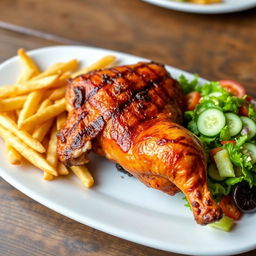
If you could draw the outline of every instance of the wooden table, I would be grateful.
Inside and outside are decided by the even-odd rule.
[[[244,84],[250,94],[256,96],[255,88],[256,84],[256,8],[239,14],[217,15],[201,15],[181,13],[153,6],[138,0],[120,1],[108,0],[54,0],[0,0],[0,7],[1,12],[0,21],[0,60],[2,61],[16,54],[17,48],[23,47],[27,50],[44,46],[60,44],[84,44],[117,50],[141,56],[199,74],[203,77],[216,80],[229,78],[237,80]],[[4,256],[73,255],[103,255],[120,256],[125,255],[148,256],[173,256],[178,254],[160,251],[117,238],[81,224],[60,215],[37,203],[12,187],[0,178],[0,255]],[[251,256],[256,255],[256,250],[242,255]]]

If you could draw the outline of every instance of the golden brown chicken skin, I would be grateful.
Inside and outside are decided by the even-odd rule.
[[[181,190],[186,196],[190,203],[196,221],[200,224],[208,224],[221,218],[222,212],[211,196],[207,186],[206,173],[206,159],[202,146],[197,138],[181,125],[183,108],[183,95],[179,85],[168,73],[163,66],[155,63],[141,63],[96,71],[80,76],[71,81],[66,94],[67,100],[71,109],[65,127],[58,133],[58,156],[67,165],[81,165],[87,162],[87,154],[92,150],[105,157],[120,164],[123,168],[132,174],[149,187],[155,188],[168,194],[173,195]]]

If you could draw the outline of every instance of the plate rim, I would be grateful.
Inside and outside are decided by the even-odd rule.
[[[237,4],[233,6],[231,6],[228,4],[223,3],[221,4],[201,5],[190,3],[186,3],[176,2],[172,0],[141,0],[143,1],[150,4],[164,8],[179,11],[191,13],[206,14],[220,14],[238,12],[247,10],[256,7],[256,2],[255,0],[251,0],[248,2],[242,2],[242,1]]]
[[[83,224],[112,235],[132,242],[161,250],[189,255],[191,254],[200,255],[223,255],[223,253],[226,255],[231,255],[248,251],[256,248],[256,243],[249,245],[243,247],[238,250],[229,249],[225,251],[211,253],[203,251],[192,251],[191,249],[187,250],[186,247],[182,248],[177,248],[167,249],[162,247],[155,244],[154,245],[150,244],[150,241],[144,240],[140,236],[134,237],[129,236],[130,233],[118,228],[111,227],[111,229],[106,228],[110,225],[102,226],[102,223],[93,221],[93,219],[88,220],[88,217],[84,216],[85,221],[80,218],[80,215],[60,205],[57,205],[49,199],[42,196],[31,190],[24,185],[20,182],[18,183],[4,168],[0,166],[0,176],[7,182],[13,186],[13,187],[42,205],[58,213],[76,221]],[[57,48],[83,48],[91,50],[95,50],[104,52],[106,51],[110,53],[124,55],[128,57],[134,57],[139,58],[142,60],[149,60],[139,56],[117,51],[96,47],[79,45],[54,45],[56,46],[43,47],[35,49],[28,51],[28,54],[36,54],[46,50],[53,50]],[[6,65],[7,65],[19,57],[14,56],[0,63],[0,70]],[[189,73],[180,69],[175,68],[167,64],[166,67],[181,72],[185,74],[193,75]]]

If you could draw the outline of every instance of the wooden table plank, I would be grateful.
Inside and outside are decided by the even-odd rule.
[[[201,15],[176,12],[150,5],[138,0],[96,0],[75,0],[71,1],[65,0],[46,1],[30,0],[18,0],[14,1],[2,0],[0,4],[1,12],[1,20],[53,34],[101,47],[113,49],[136,54],[192,72],[197,73],[206,78],[214,80],[228,78],[235,79],[250,87],[249,93],[253,93],[256,80],[255,76],[256,62],[255,50],[256,34],[255,30],[256,24],[256,9],[236,14],[218,15]],[[18,10],[18,14],[12,10]]]
[[[22,34],[14,32],[12,32],[0,29],[0,62],[2,62],[7,59],[13,56],[17,55],[17,49],[22,48],[27,49],[31,49],[49,46],[57,44],[55,43],[57,42],[53,41],[46,40],[32,36]]]

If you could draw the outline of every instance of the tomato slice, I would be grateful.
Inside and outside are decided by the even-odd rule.
[[[211,149],[210,152],[211,157],[212,157],[218,152],[222,150],[224,148],[218,147],[217,148]]]
[[[189,110],[194,110],[196,106],[199,102],[201,97],[200,93],[196,91],[189,93],[185,95],[186,105],[186,109]]]
[[[228,140],[224,141],[221,141],[221,144],[224,145],[229,143],[236,144],[236,141],[232,140]]]
[[[247,95],[245,99],[246,101],[250,102],[254,99],[252,97]]]
[[[239,114],[243,116],[248,116],[249,112],[249,110],[248,103],[244,102],[243,102],[239,109]]]
[[[223,196],[219,204],[220,207],[225,215],[235,220],[239,220],[240,219],[242,214],[241,212],[236,206],[234,202],[232,197],[230,196]]]
[[[231,80],[221,80],[219,81],[218,81],[222,87],[226,89],[227,91],[235,96],[240,97],[238,98],[242,98],[245,94],[246,93],[244,87],[239,83],[235,81]]]

